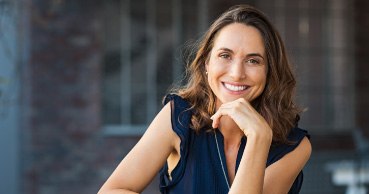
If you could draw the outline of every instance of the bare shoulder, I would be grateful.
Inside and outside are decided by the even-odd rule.
[[[177,138],[176,139],[177,136],[173,130],[172,128],[171,117],[171,103],[167,103],[157,115],[151,123],[143,137],[144,138],[150,138],[150,137],[154,138],[158,138],[167,141],[167,145],[169,142],[171,146],[174,146]]]

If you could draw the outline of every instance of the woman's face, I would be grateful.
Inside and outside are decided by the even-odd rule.
[[[257,98],[264,90],[266,82],[267,62],[263,40],[259,31],[254,27],[238,23],[233,23],[226,26],[219,31],[215,38],[213,47],[210,53],[209,59],[205,64],[208,75],[208,81],[211,88],[217,98],[216,104],[217,108],[223,103],[233,101],[237,99],[242,98],[250,102]]]

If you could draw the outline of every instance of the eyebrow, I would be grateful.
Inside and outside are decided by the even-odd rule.
[[[263,59],[265,58],[259,53],[250,53],[246,55],[248,56],[246,57],[259,57]],[[222,50],[232,53],[234,53],[233,50],[230,49],[225,47],[222,47],[217,50]]]

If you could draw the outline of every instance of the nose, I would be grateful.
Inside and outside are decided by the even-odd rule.
[[[242,60],[234,60],[230,67],[229,71],[229,75],[233,78],[234,81],[236,81],[244,79],[246,77],[245,68],[242,62]]]

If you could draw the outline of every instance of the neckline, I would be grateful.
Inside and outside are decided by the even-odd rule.
[[[225,171],[226,176],[228,183],[230,183],[230,179],[228,171],[228,167],[226,163],[226,159],[224,147],[224,137],[220,131],[219,129],[215,129],[215,137],[218,141],[219,149],[219,153],[221,157],[221,159],[224,165],[223,167]],[[241,143],[238,150],[237,155],[235,169],[235,174],[237,174],[237,171],[241,160],[246,143],[246,138],[245,136],[241,138]],[[219,158],[216,159],[219,160]],[[217,146],[216,144],[215,146]],[[231,186],[230,184],[229,186]]]

